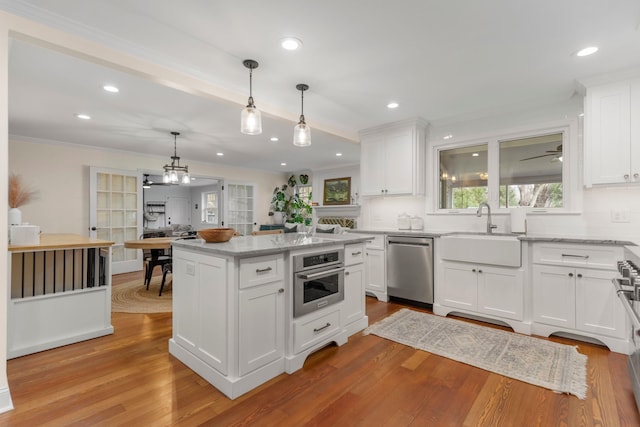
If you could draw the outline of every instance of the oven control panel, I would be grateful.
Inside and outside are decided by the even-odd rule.
[[[303,268],[309,268],[341,261],[340,259],[340,255],[338,251],[334,252],[324,253],[322,254],[305,256],[303,263]]]

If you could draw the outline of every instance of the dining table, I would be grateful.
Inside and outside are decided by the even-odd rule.
[[[124,242],[124,248],[137,249],[162,250],[169,249],[172,241],[177,239],[177,237],[152,237],[154,238],[149,238],[133,240],[129,240]]]

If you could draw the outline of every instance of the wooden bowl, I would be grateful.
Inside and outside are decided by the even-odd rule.
[[[211,229],[203,229],[198,231],[198,235],[208,243],[215,243],[226,242],[230,240],[235,233],[235,229],[231,228],[213,228]]]

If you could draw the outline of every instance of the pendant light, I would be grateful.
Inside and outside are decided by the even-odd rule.
[[[306,147],[311,145],[311,131],[310,127],[306,124],[304,116],[304,91],[308,90],[309,86],[305,84],[296,84],[296,89],[301,91],[301,113],[298,124],[294,127],[294,134],[293,145],[301,147]]]
[[[253,135],[257,135],[262,133],[261,115],[260,111],[256,108],[252,95],[252,73],[253,69],[257,68],[259,64],[254,60],[248,59],[243,61],[244,66],[250,70],[250,94],[246,108],[241,111],[241,132],[244,134]]]
[[[163,180],[164,183],[173,184],[178,184],[180,181],[183,184],[190,184],[190,176],[188,170],[188,166],[180,166],[180,158],[177,154],[176,148],[176,144],[177,136],[181,134],[178,132],[170,132],[174,137],[174,155],[170,157],[172,160],[170,165],[164,165],[163,168],[164,169]],[[178,172],[184,172],[180,180],[179,180],[178,176]]]

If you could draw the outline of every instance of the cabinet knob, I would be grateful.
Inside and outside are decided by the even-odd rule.
[[[478,273],[482,273],[482,269],[481,271],[479,268]]]
[[[569,277],[573,277],[575,275],[573,273],[569,273],[568,275]]]
[[[476,270],[475,268],[471,270],[473,271],[471,272],[474,272],[475,274]]]
[[[285,289],[284,291],[284,288],[280,288],[278,291],[278,293],[284,293]]]
[[[639,178],[640,174],[638,173],[634,173],[633,175],[634,179],[635,179]]]
[[[350,275],[350,272],[347,271],[343,274],[346,276]]]
[[[629,178],[629,174],[625,174],[624,177],[625,180],[628,180]]]
[[[582,274],[577,274],[578,279],[579,278],[582,278]]]

